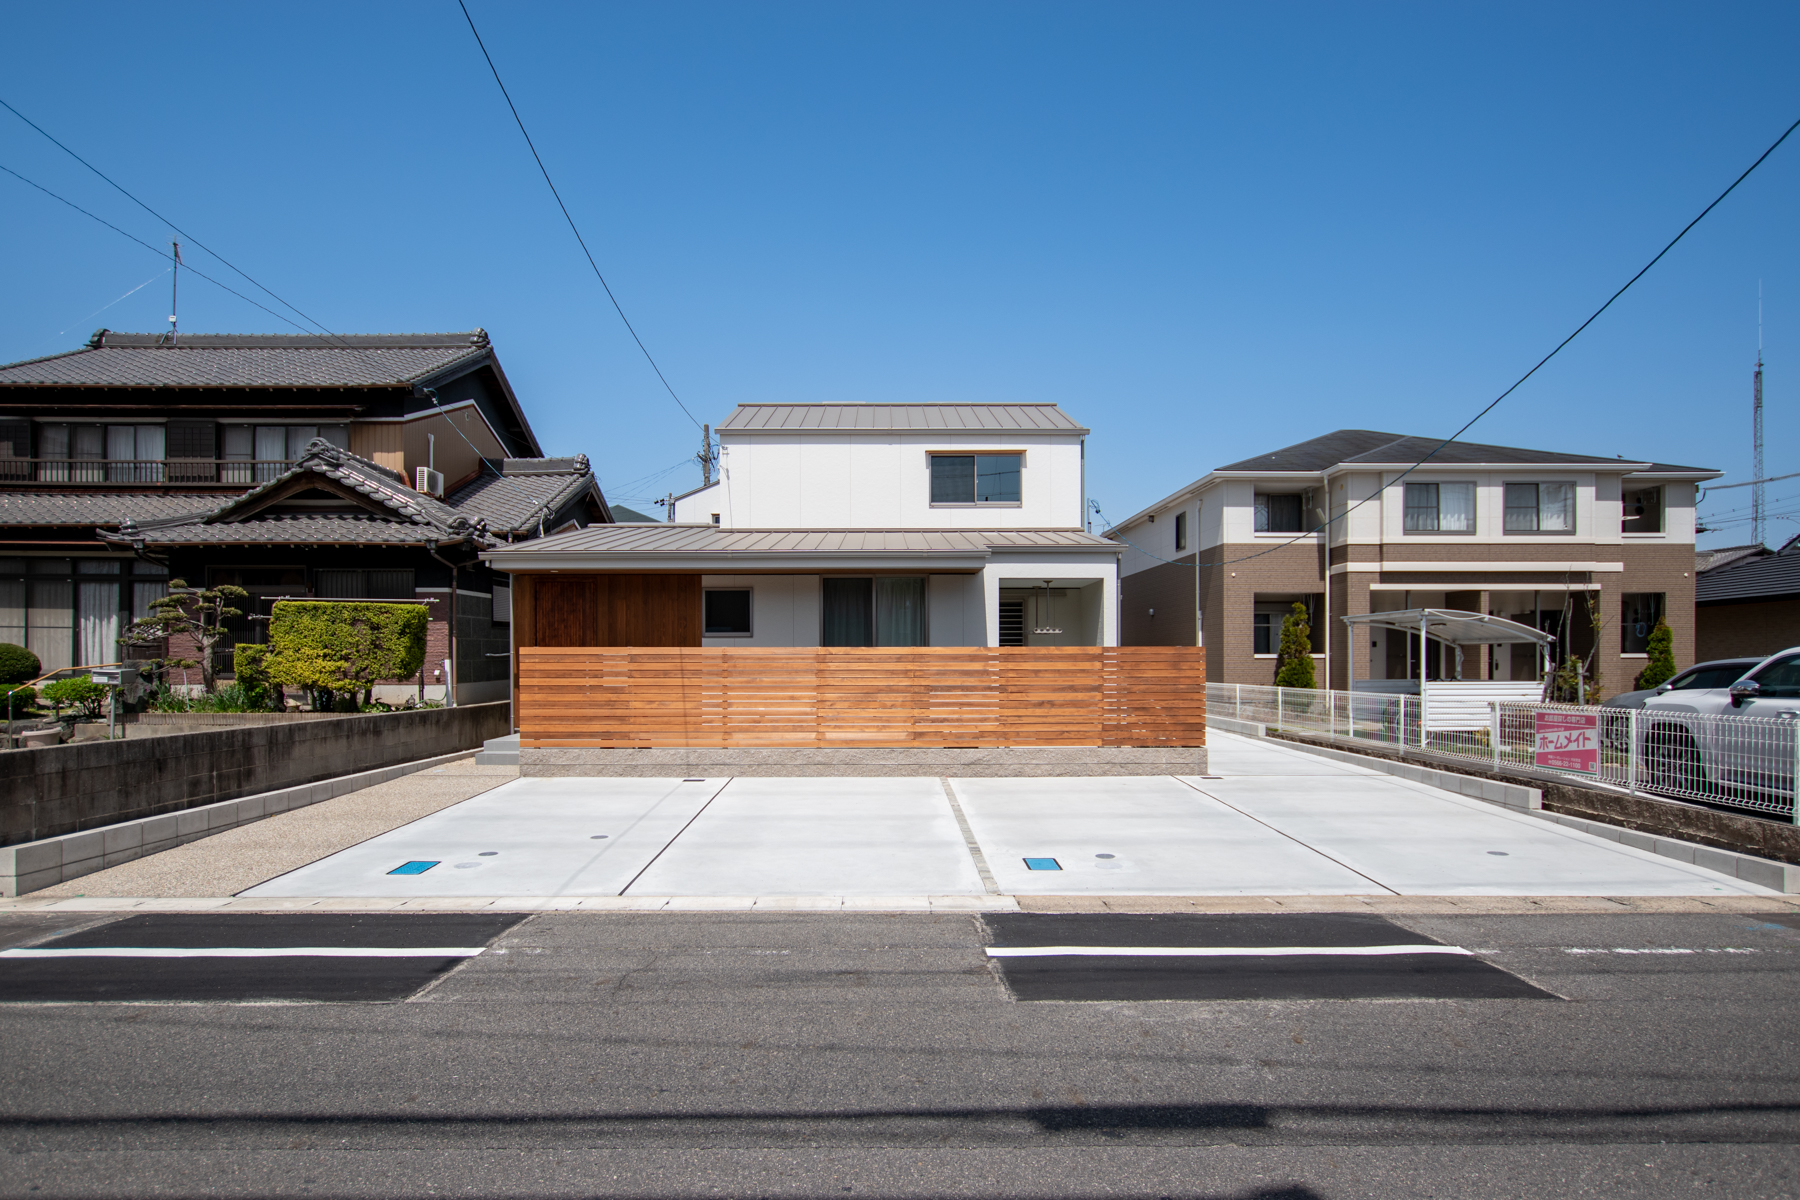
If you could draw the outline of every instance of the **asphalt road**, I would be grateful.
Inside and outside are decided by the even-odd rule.
[[[0,1196],[901,1196],[1323,1198],[1662,1196],[1746,1198],[1800,1196],[1800,919],[1723,915],[1394,916],[1394,932],[1258,918],[1260,927],[1166,923],[1149,935],[1141,919],[1086,916],[1047,926],[967,916],[560,913],[454,932],[491,941],[439,943],[387,924],[344,935],[341,916],[274,934],[227,915],[185,926],[21,914],[0,918],[0,946],[29,948],[336,945],[482,948],[435,964],[396,1001],[280,999],[280,980],[254,985],[252,1001],[0,1003],[5,1086],[0,1088]],[[1348,947],[1342,970],[1364,969],[1367,946],[1396,945],[1399,962],[1468,950],[1513,992],[1501,998],[1020,1000],[989,947],[1087,946],[1069,969],[1121,964],[1098,950],[1199,943],[1219,953],[1161,963],[1158,989],[1236,979],[1239,993],[1330,976],[1332,954],[1282,972],[1227,951]],[[237,994],[249,959],[183,960],[213,965],[219,995]],[[124,957],[111,980],[126,996],[148,958]],[[0,956],[0,989],[12,972],[49,960]]]

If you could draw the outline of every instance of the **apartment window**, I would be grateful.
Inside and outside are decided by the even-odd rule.
[[[1260,598],[1254,601],[1252,634],[1254,655],[1274,655],[1279,653],[1282,627],[1297,601],[1305,607],[1308,618],[1308,635],[1315,653],[1321,652],[1323,644],[1323,631],[1320,620],[1323,609],[1320,595],[1302,595],[1278,599]]]
[[[752,635],[752,588],[714,588],[703,590],[703,633],[707,636],[738,636],[747,637]]]
[[[1185,551],[1187,547],[1187,513],[1179,512],[1175,515],[1174,532],[1174,547],[1177,552]]]
[[[1621,629],[1622,634],[1621,651],[1626,654],[1647,654],[1649,636],[1664,615],[1665,594],[1657,593],[1623,594]]]
[[[1575,531],[1575,484],[1559,482],[1555,483],[1507,483],[1504,488],[1505,502],[1504,527],[1506,533],[1571,533]]]
[[[1467,482],[1450,483],[1409,483],[1405,485],[1404,530],[1409,533],[1475,533],[1475,484]]]
[[[1257,493],[1254,503],[1254,528],[1256,532],[1285,533],[1296,533],[1306,531],[1303,523],[1306,493],[1285,494]]]
[[[1624,491],[1623,498],[1622,533],[1663,533],[1663,489],[1658,487]]]
[[[1021,454],[965,455],[934,454],[929,457],[931,476],[931,504],[938,505],[995,504],[1019,504],[1021,500]]]
[[[825,577],[822,581],[822,611],[821,644],[825,646],[921,646],[927,644],[925,617],[925,576],[879,576],[875,577]]]

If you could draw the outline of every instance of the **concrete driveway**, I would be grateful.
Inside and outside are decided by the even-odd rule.
[[[1210,736],[1213,777],[973,779],[944,782],[930,778],[640,780],[522,778],[250,888],[248,897],[858,896],[1053,895],[1764,895],[1768,889],[1485,803],[1270,743],[1214,732]]]

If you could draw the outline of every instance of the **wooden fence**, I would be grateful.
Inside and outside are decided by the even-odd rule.
[[[523,747],[815,747],[1204,746],[1204,652],[1195,647],[750,648],[521,648],[519,652],[519,723]]]

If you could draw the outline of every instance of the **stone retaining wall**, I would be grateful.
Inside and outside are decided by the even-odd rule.
[[[501,702],[408,712],[351,715],[111,741],[84,742],[0,754],[0,847],[43,839],[476,748],[487,739],[511,732],[510,704]]]

